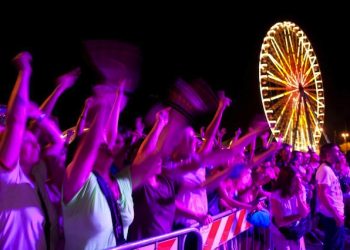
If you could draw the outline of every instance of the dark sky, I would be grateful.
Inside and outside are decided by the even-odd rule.
[[[332,141],[335,133],[339,134],[349,126],[350,112],[348,108],[350,103],[350,88],[348,82],[350,50],[349,51],[348,27],[350,22],[346,16],[338,11],[334,12],[326,7],[322,13],[314,10],[306,10],[301,6],[292,10],[271,11],[267,5],[252,12],[250,8],[234,9],[224,6],[214,9],[187,11],[167,10],[137,13],[132,11],[120,17],[120,10],[110,14],[96,9],[95,13],[63,14],[42,13],[37,18],[20,19],[19,24],[8,20],[1,25],[0,60],[0,103],[6,103],[14,81],[15,72],[9,61],[19,50],[29,50],[33,56],[33,76],[31,88],[31,98],[40,104],[54,87],[53,79],[58,75],[78,65],[83,66],[83,75],[77,85],[66,93],[60,100],[54,113],[59,116],[63,129],[72,126],[80,111],[84,98],[88,95],[93,79],[87,67],[83,56],[81,42],[85,39],[117,39],[132,43],[140,48],[142,55],[141,75],[140,86],[131,100],[129,109],[125,110],[124,119],[125,123],[138,113],[144,113],[152,103],[166,96],[166,91],[179,75],[187,79],[202,77],[216,90],[224,89],[233,100],[232,105],[224,115],[224,125],[230,129],[241,127],[246,128],[249,121],[257,113],[263,112],[260,98],[258,76],[258,63],[261,44],[266,33],[275,22],[288,20],[294,22],[306,33],[316,53],[321,69],[326,99],[326,113],[325,130]]]

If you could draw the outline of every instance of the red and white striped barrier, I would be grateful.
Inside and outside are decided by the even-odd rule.
[[[178,248],[178,238],[174,238],[166,240],[159,242],[157,242],[153,244],[143,247],[139,248],[136,249],[139,250],[177,250]]]
[[[203,242],[203,250],[210,250],[218,247],[219,246],[232,239],[239,234],[247,230],[251,227],[250,223],[246,221],[247,211],[246,209],[242,209],[227,216],[220,218],[216,220],[212,223],[206,226],[201,227],[199,230],[202,236]]]
[[[183,250],[185,237],[190,233],[195,233],[198,242],[197,246],[197,250],[203,249],[208,250],[214,249],[226,243],[241,233],[247,230],[252,226],[246,219],[248,211],[244,209],[235,212],[229,211],[224,212],[214,217],[214,222],[206,226],[203,226],[197,229],[199,225],[197,224],[192,227],[176,231],[171,233],[126,244],[110,249],[111,250],[129,250],[133,249],[144,250]]]

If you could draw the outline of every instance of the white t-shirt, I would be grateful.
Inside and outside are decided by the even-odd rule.
[[[330,192],[326,194],[328,197],[332,206],[334,206],[340,215],[344,215],[344,207],[343,196],[341,188],[339,181],[334,172],[330,167],[325,164],[322,164],[318,169],[316,173],[316,181],[318,185],[320,184],[327,185],[329,188]],[[331,217],[333,217],[333,214],[326,207],[321,201],[317,195],[317,200],[316,211],[321,213],[326,216]]]
[[[283,234],[279,230],[278,228],[273,222],[270,227],[272,238],[273,243],[275,247],[275,249],[304,250],[305,246],[303,237],[298,240],[298,241],[286,239]],[[280,192],[282,191],[278,190],[271,193],[270,199],[276,200],[279,203],[282,210],[280,212],[283,217],[291,216],[298,214],[298,207],[299,205],[298,198],[295,194],[291,197],[282,197]],[[302,201],[306,203],[306,192],[304,187],[302,185],[302,192],[301,197]]]
[[[291,197],[286,197],[286,198],[281,196],[281,192],[282,191],[278,190],[273,192],[272,191],[270,199],[273,199],[279,202],[281,206],[282,209],[281,214],[286,217],[289,216],[298,214],[298,198],[295,194]],[[305,203],[306,201],[306,194],[305,189],[302,185],[302,199]]]
[[[208,205],[206,189],[204,188],[200,188],[187,191],[181,190],[188,185],[184,185],[180,190],[179,194],[176,198],[176,201],[182,204],[182,206],[186,208],[191,211],[193,211],[197,213],[206,214],[208,213]],[[183,183],[187,183],[189,185],[194,185],[200,184],[205,181],[205,167],[202,167],[197,170],[186,174],[182,177]],[[176,214],[175,217],[175,223],[182,224],[186,226],[190,226],[198,222],[196,220],[192,219]]]
[[[76,194],[68,204],[63,204],[64,229],[65,239],[65,249],[69,250],[84,249],[104,249],[117,246],[114,234],[110,208],[109,207],[106,198],[101,190],[95,175],[92,172],[84,185]],[[133,220],[134,214],[132,196],[132,186],[130,173],[129,169],[126,169],[118,174],[117,179],[121,194],[120,198],[117,202],[119,206],[124,230],[124,237],[127,237],[128,228]]]
[[[46,249],[46,244],[45,240],[44,227],[45,216],[41,208],[40,200],[32,181],[26,177],[19,164],[11,171],[6,170],[0,166],[0,249],[18,249],[35,250]]]

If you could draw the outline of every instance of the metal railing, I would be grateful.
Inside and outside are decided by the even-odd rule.
[[[146,250],[152,249],[156,250],[161,249],[176,249],[181,250],[185,249],[186,238],[189,234],[193,234],[197,242],[196,247],[190,248],[199,250],[202,249],[215,249],[226,244],[237,244],[236,236],[246,232],[253,227],[245,220],[248,213],[247,209],[235,210],[236,209],[223,212],[213,217],[213,221],[210,225],[202,226],[198,223],[191,226],[193,227],[176,231],[163,235],[125,244],[114,248],[109,248],[109,250],[113,250],[148,249]]]
[[[181,230],[175,231],[168,234],[158,236],[134,242],[129,243],[113,248],[109,248],[109,250],[121,250],[140,249],[144,248],[151,249],[184,249],[185,240],[187,235],[191,233],[196,236],[197,240],[197,250],[202,250],[202,238],[200,234],[198,229],[194,228],[187,228]]]

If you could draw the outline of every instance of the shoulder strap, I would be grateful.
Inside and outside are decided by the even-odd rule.
[[[108,185],[102,177],[95,171],[93,171],[94,175],[95,175],[98,182],[99,186],[107,201],[108,205],[110,209],[113,226],[114,233],[116,240],[117,246],[122,244],[125,243],[125,239],[123,233],[123,228],[121,216],[118,205],[115,199],[112,194],[112,192],[109,187]]]

